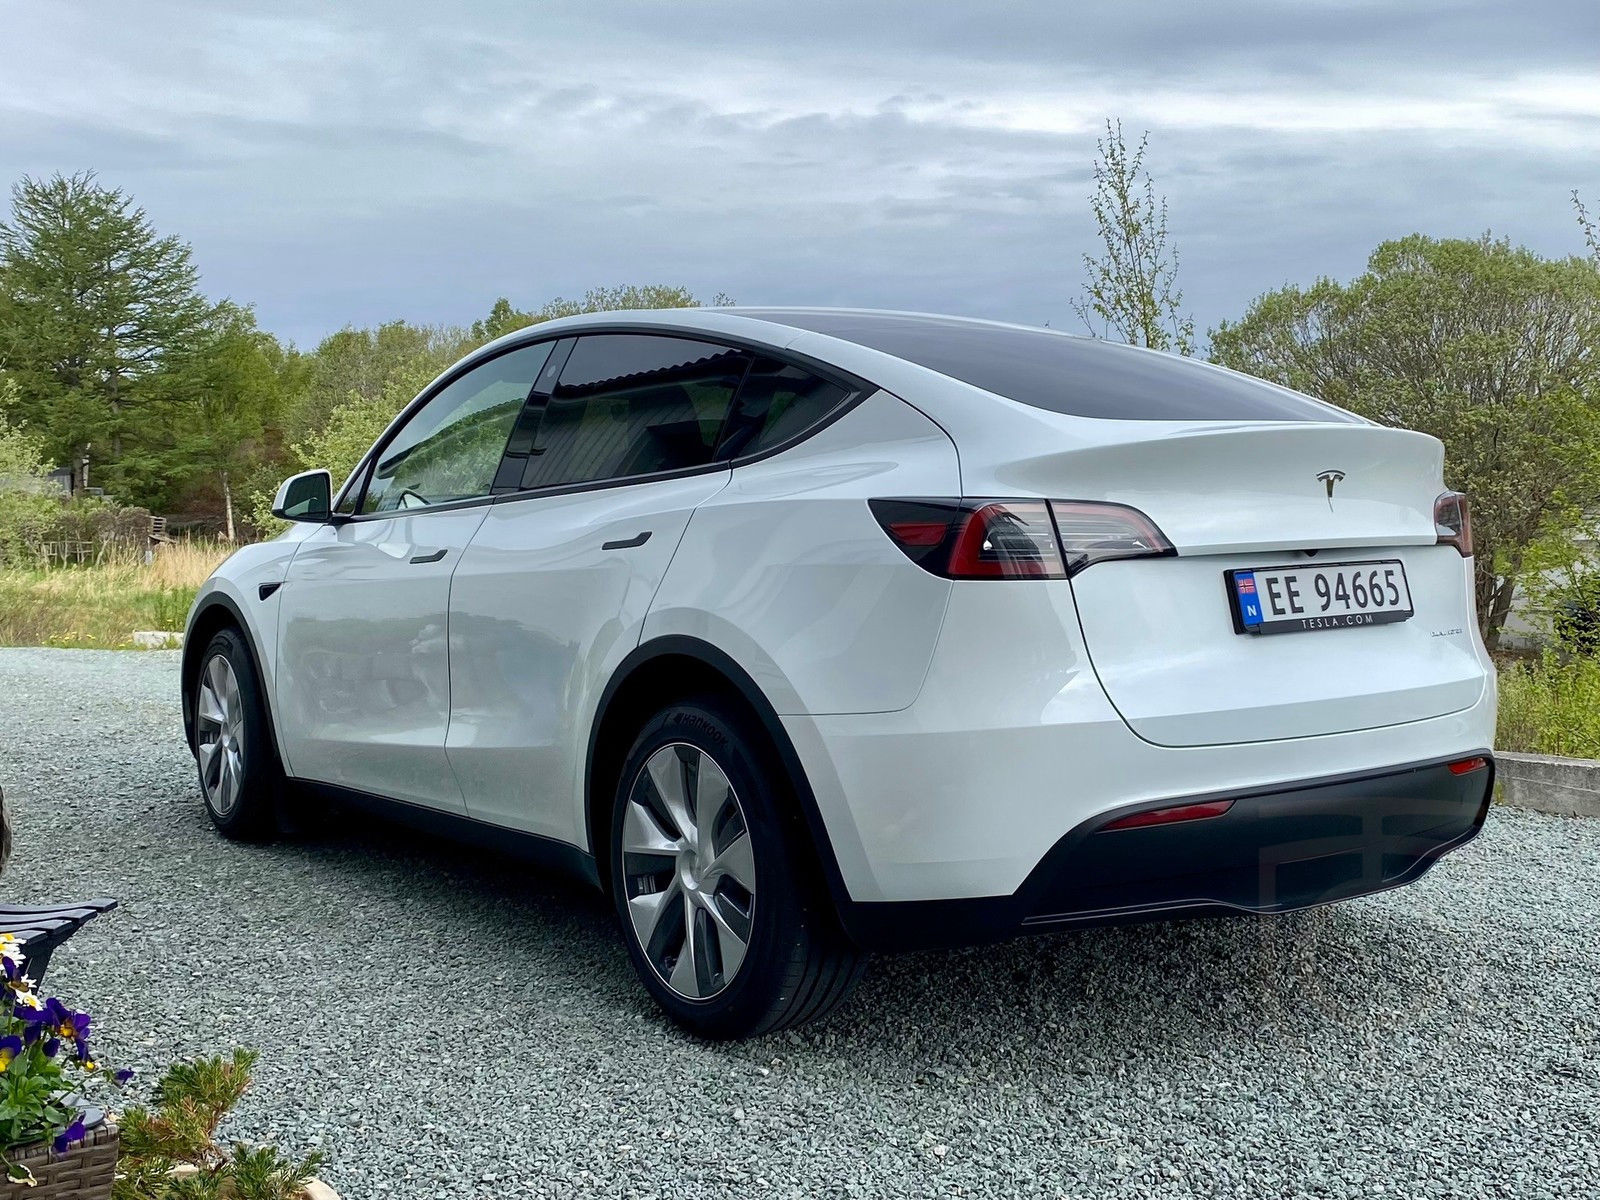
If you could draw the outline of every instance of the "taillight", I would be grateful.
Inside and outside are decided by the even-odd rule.
[[[1437,543],[1453,545],[1463,557],[1471,557],[1473,553],[1470,513],[1468,499],[1462,492],[1448,491],[1436,497],[1434,508]]]
[[[1455,775],[1463,775],[1487,768],[1488,762],[1486,758],[1479,756],[1455,761],[1448,764],[1448,770]]]
[[[1149,519],[1136,510],[1123,505],[1080,501],[928,499],[873,499],[869,505],[883,529],[910,559],[934,574],[956,579],[1065,578],[1103,560],[1175,554],[1175,550]]]
[[[949,578],[1065,578],[1067,573],[1045,501],[874,500],[869,503],[880,524],[906,555],[930,572]]]
[[[1070,574],[1074,574],[1097,562],[1117,559],[1175,555],[1175,549],[1150,519],[1136,509],[1118,504],[1077,501],[1050,501],[1051,507]]]

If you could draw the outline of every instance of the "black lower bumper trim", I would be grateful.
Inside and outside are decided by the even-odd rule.
[[[1482,828],[1492,791],[1494,761],[1487,750],[1469,756],[1392,768],[1376,773],[1314,780],[1270,790],[1183,797],[1120,808],[1098,815],[1061,838],[1013,895],[956,900],[850,904],[843,916],[848,932],[866,947],[896,949],[993,941],[1023,932],[1187,915],[1285,912],[1385,890],[1418,879],[1440,856],[1470,840]],[[1177,823],[1118,829],[1105,826],[1134,812],[1219,799],[1233,801],[1224,815]],[[1468,757],[1482,757],[1485,765],[1457,774],[1448,765]]]

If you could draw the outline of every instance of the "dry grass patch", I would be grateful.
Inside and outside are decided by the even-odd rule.
[[[198,587],[236,547],[214,541],[187,541],[161,546],[148,564],[136,558],[115,558],[90,566],[0,570],[0,645],[19,645],[117,649],[130,647],[135,630],[181,630]]]

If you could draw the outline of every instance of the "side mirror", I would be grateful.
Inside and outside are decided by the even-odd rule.
[[[271,510],[273,516],[295,522],[327,523],[331,516],[331,474],[326,470],[313,470],[290,477],[278,489]]]

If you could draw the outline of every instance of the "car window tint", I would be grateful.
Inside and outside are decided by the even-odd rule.
[[[849,388],[821,378],[797,366],[759,356],[751,366],[718,455],[724,459],[757,453],[781,444],[807,431],[843,403],[853,393]]]
[[[744,352],[690,339],[643,335],[603,334],[579,338],[545,407],[521,483],[526,489],[637,476],[704,465],[711,462],[732,398],[744,376],[750,356]]]
[[[932,316],[825,310],[768,310],[740,308],[739,314],[816,332],[878,350],[1027,405],[1074,416],[1146,420],[1273,420],[1359,423],[1361,419],[1314,398],[1253,377],[1198,361],[1055,331]]]
[[[416,411],[379,453],[361,508],[362,513],[396,511],[488,495],[513,425],[550,350],[550,343],[541,343],[504,353],[456,378]]]

